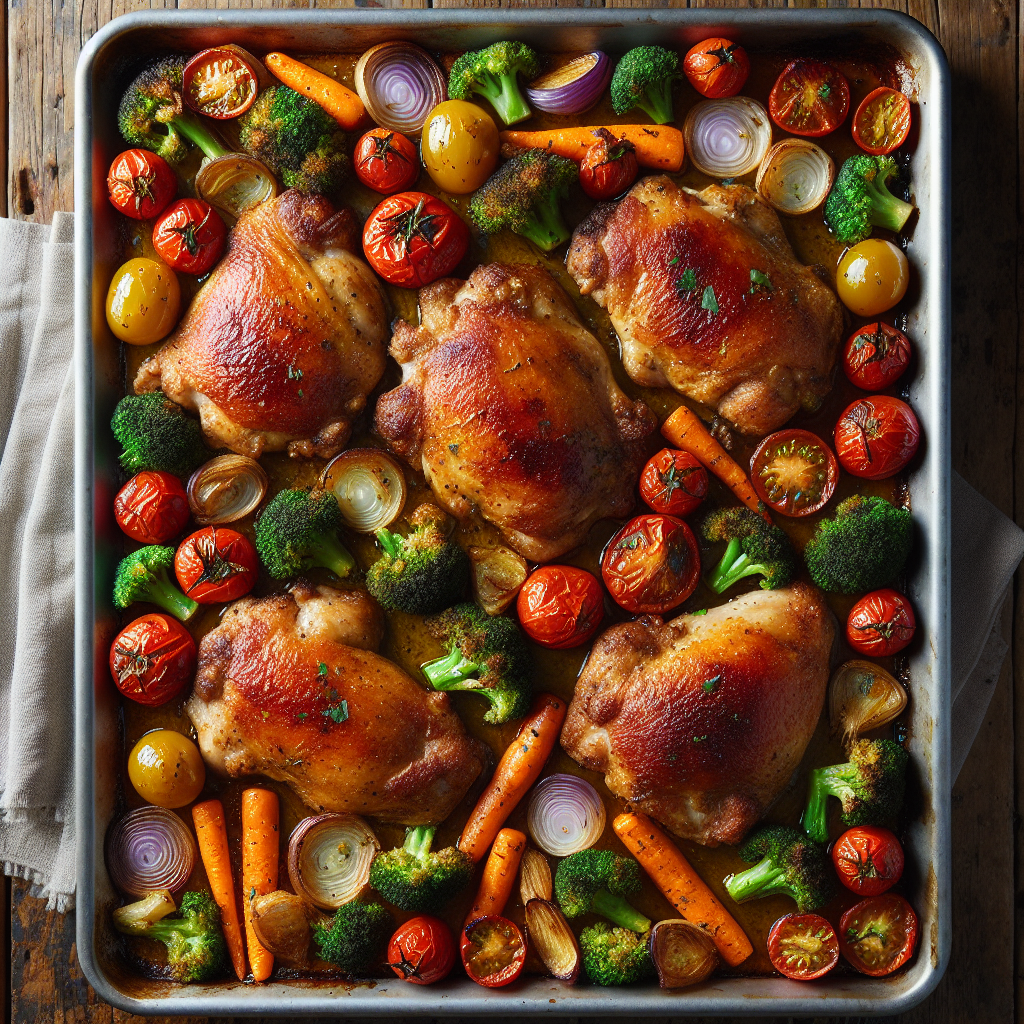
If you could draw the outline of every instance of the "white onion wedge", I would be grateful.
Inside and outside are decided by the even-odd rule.
[[[356,815],[341,813],[328,813],[301,820],[290,836],[288,851],[288,871],[291,884],[296,893],[322,909],[331,910],[355,900],[368,883],[372,861],[380,849],[377,839],[366,823]]]
[[[822,204],[827,197],[835,176],[835,166],[830,156],[821,148],[807,139],[789,137],[776,144],[767,152],[758,169],[756,181],[757,190],[766,201],[780,212],[791,215],[807,214]]]

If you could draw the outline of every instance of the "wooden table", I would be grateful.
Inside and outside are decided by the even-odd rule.
[[[1024,108],[1018,73],[1024,0],[867,0],[859,6],[888,7],[910,13],[935,33],[946,51],[953,71],[953,311],[953,460],[958,471],[1010,516],[1024,496],[1024,453],[1017,477],[1016,444],[1024,444],[1024,376],[1017,380],[1023,303],[1020,147]],[[977,1021],[1001,1024],[1014,1019],[1019,988],[1014,977],[1024,966],[1024,948],[1017,925],[1024,906],[1016,881],[1024,847],[1016,849],[1020,806],[1016,784],[1024,770],[1024,757],[1015,757],[1015,726],[1024,724],[1024,706],[1017,710],[1012,692],[1013,666],[1024,672],[1024,603],[1015,591],[1003,625],[1014,641],[984,726],[953,792],[954,943],[951,966],[937,991],[921,1008],[905,1016],[906,1024],[972,1024]],[[81,0],[11,0],[5,7],[6,78],[0,73],[0,101],[8,100],[7,144],[0,144],[0,168],[6,170],[7,189],[0,197],[0,214],[48,223],[54,211],[73,209],[74,70],[82,42],[115,15],[148,7],[307,6],[299,0]],[[76,958],[74,915],[47,914],[44,903],[29,896],[27,882],[10,883],[10,1019],[15,1023],[141,1021],[100,1002],[84,979]],[[430,0],[311,0],[309,6],[430,6]],[[573,0],[526,0],[525,4],[480,0],[477,6],[566,6]],[[608,6],[686,6],[685,1],[608,0]],[[813,6],[803,1],[751,0],[750,6]],[[827,6],[855,6],[857,1],[830,0]],[[433,6],[463,6],[456,0],[436,0]],[[689,6],[731,6],[697,0]]]

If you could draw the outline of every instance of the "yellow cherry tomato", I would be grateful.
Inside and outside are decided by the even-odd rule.
[[[905,296],[909,279],[909,266],[905,254],[893,243],[879,239],[870,238],[848,249],[840,261],[837,277],[837,291],[841,300],[852,312],[865,317],[876,316],[892,308]]]
[[[422,160],[430,176],[440,189],[450,194],[467,194],[479,188],[493,172],[498,160],[500,145],[497,127],[492,119],[483,109],[469,102],[458,100],[449,100],[436,106],[427,118],[422,131]]]
[[[145,734],[136,744],[129,755],[128,764],[129,779],[140,796],[149,803],[166,808],[178,808],[192,803],[202,791],[205,781],[205,767],[197,746],[189,737],[172,730],[158,729]]]
[[[114,335],[128,344],[145,345],[160,341],[170,333],[179,319],[181,300],[180,287],[174,271],[162,263],[148,258],[137,258],[128,261],[116,272],[108,290],[106,308],[107,321]]]

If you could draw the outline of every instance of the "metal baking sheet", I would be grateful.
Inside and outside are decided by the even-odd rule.
[[[906,15],[880,10],[562,10],[151,11],[122,16],[101,29],[82,50],[76,83],[76,745],[78,860],[77,947],[84,973],[102,999],[137,1014],[234,1016],[512,1014],[687,1016],[752,1014],[836,1016],[901,1013],[931,993],[948,962],[951,941],[949,719],[950,710],[949,601],[950,360],[949,259],[950,78],[944,54],[931,33]],[[121,392],[118,348],[105,323],[103,307],[108,280],[119,261],[115,212],[106,197],[105,176],[110,159],[123,147],[112,117],[127,64],[150,52],[192,51],[232,41],[259,51],[359,52],[384,39],[410,39],[438,52],[478,48],[500,38],[518,38],[548,51],[621,50],[644,43],[685,48],[718,33],[760,50],[826,40],[832,45],[886,42],[901,52],[917,86],[921,128],[910,168],[920,215],[907,250],[920,282],[908,323],[920,357],[910,396],[923,428],[925,455],[908,482],[918,531],[909,592],[927,636],[911,662],[910,754],[924,800],[907,828],[908,863],[916,868],[908,894],[920,916],[921,946],[911,968],[885,980],[831,975],[811,986],[779,978],[718,978],[685,990],[665,992],[654,986],[608,989],[585,985],[569,987],[547,978],[528,978],[507,989],[485,990],[462,977],[429,987],[380,980],[353,986],[306,981],[180,986],[141,979],[116,957],[108,910],[118,899],[104,868],[103,839],[113,812],[119,749],[117,698],[107,678],[105,639],[113,634],[114,613],[108,598],[117,548],[111,507],[119,476],[108,421]]]

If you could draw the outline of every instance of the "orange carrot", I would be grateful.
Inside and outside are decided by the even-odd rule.
[[[503,755],[487,787],[481,795],[460,836],[457,847],[478,863],[484,856],[507,819],[539,775],[556,742],[567,711],[566,702],[549,694],[539,694],[535,699],[529,715],[524,721],[515,739]]]
[[[507,130],[500,133],[500,142],[516,147],[545,149],[578,162],[582,160],[585,153],[597,140],[599,128],[604,127],[618,138],[625,138],[634,144],[637,161],[640,165],[668,172],[676,172],[681,169],[684,157],[684,145],[682,133],[678,129],[662,125],[609,125],[603,126],[573,127],[540,131]]]
[[[680,405],[667,419],[661,428],[662,434],[678,448],[687,451],[724,482],[747,507],[771,520],[755,492],[742,468],[733,460],[695,414],[686,405]]]
[[[512,892],[521,859],[526,846],[526,837],[522,832],[509,828],[503,828],[496,836],[486,863],[474,903],[466,919],[466,925],[481,917],[502,914]]]
[[[235,972],[240,981],[245,979],[247,971],[245,947],[239,920],[235,890],[232,876],[223,805],[219,799],[209,799],[193,806],[192,813],[200,852],[213,897],[221,912],[221,921],[225,939]]]
[[[355,128],[365,117],[365,107],[357,94],[334,79],[282,53],[274,52],[266,55],[264,63],[273,75],[290,88],[316,102],[345,129]]]
[[[246,941],[251,969],[256,982],[267,981],[273,969],[274,957],[259,941],[252,924],[252,899],[277,890],[279,851],[279,801],[275,792],[259,788],[250,788],[242,793],[242,888]]]
[[[741,963],[751,955],[753,948],[745,933],[699,876],[668,836],[646,815],[639,813],[622,813],[613,820],[613,829],[629,851],[633,854],[666,898],[677,910],[684,919],[708,932],[723,959],[731,966]]]

